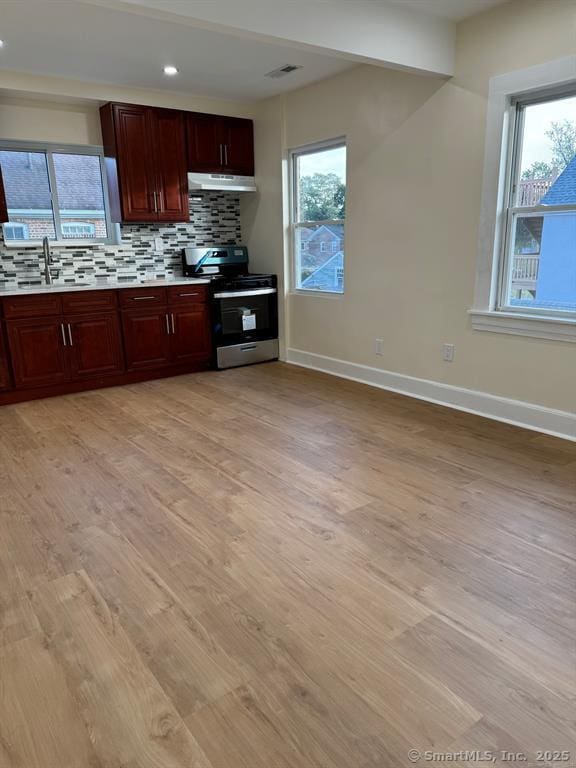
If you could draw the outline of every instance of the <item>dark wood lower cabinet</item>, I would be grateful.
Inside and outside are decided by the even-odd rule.
[[[7,330],[14,377],[14,383],[17,388],[28,388],[65,383],[69,378],[69,363],[66,351],[66,330],[62,318],[43,318],[35,320],[20,320],[8,321]]]
[[[171,309],[171,358],[173,363],[182,363],[198,361],[208,361],[210,357],[211,342],[208,304],[199,304],[186,307]]]
[[[0,405],[25,400],[185,373],[208,368],[211,360],[211,345],[208,295],[204,285],[192,290],[153,288],[80,293],[8,297],[0,302],[4,320],[0,321]],[[138,307],[139,302],[155,298],[156,306]]]
[[[4,339],[4,333],[2,327],[0,327],[0,391],[8,389],[11,387],[11,378],[6,345]]]
[[[122,344],[119,319],[117,314],[97,314],[88,316],[79,316],[72,319],[67,318],[67,328],[72,379],[89,379],[121,373],[124,367]]]
[[[128,311],[122,312],[122,320],[127,367],[130,371],[159,368],[170,364],[170,320],[167,307],[152,309]]]
[[[128,370],[139,370],[164,366],[200,363],[208,364],[210,357],[210,330],[208,305],[203,303],[192,303],[186,306],[127,311],[123,312],[123,330]]]

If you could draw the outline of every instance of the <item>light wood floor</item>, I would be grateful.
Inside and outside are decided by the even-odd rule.
[[[508,750],[527,754],[525,765],[539,765],[537,750],[572,750],[572,759],[559,765],[576,765],[575,599],[576,595],[576,445],[281,364],[273,364],[219,373],[208,373],[0,408],[0,768],[399,768],[409,764],[408,751]],[[472,758],[457,765],[486,765]]]

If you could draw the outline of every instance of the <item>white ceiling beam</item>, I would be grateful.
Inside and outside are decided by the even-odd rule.
[[[389,4],[382,0],[76,0],[90,4],[99,5],[166,20],[170,19],[193,26],[266,41],[291,47],[339,56],[348,60],[408,70],[426,74],[452,76],[454,72],[455,38],[455,23],[450,20]],[[286,63],[290,63],[288,50]]]

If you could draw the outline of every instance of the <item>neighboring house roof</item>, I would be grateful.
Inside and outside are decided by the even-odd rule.
[[[556,180],[544,197],[540,201],[540,205],[559,205],[576,203],[576,155]]]
[[[301,286],[303,288],[321,285],[335,285],[337,276],[337,271],[343,268],[343,252],[339,251],[328,259],[306,278],[302,281]]]
[[[1,151],[0,161],[8,205],[9,209],[51,209],[51,199],[47,175],[45,156],[41,152]],[[99,161],[81,156],[60,154],[55,157],[58,186],[58,195],[60,208],[66,210],[99,210],[103,208],[102,186]]]
[[[328,231],[334,238],[343,239],[344,235],[344,229],[343,225],[323,225],[313,230],[307,230],[312,232],[308,240],[313,240],[323,231]]]

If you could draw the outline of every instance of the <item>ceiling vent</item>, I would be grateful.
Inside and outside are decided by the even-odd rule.
[[[283,77],[303,67],[299,65],[293,65],[287,64],[266,74],[265,76],[271,78],[275,79]]]

